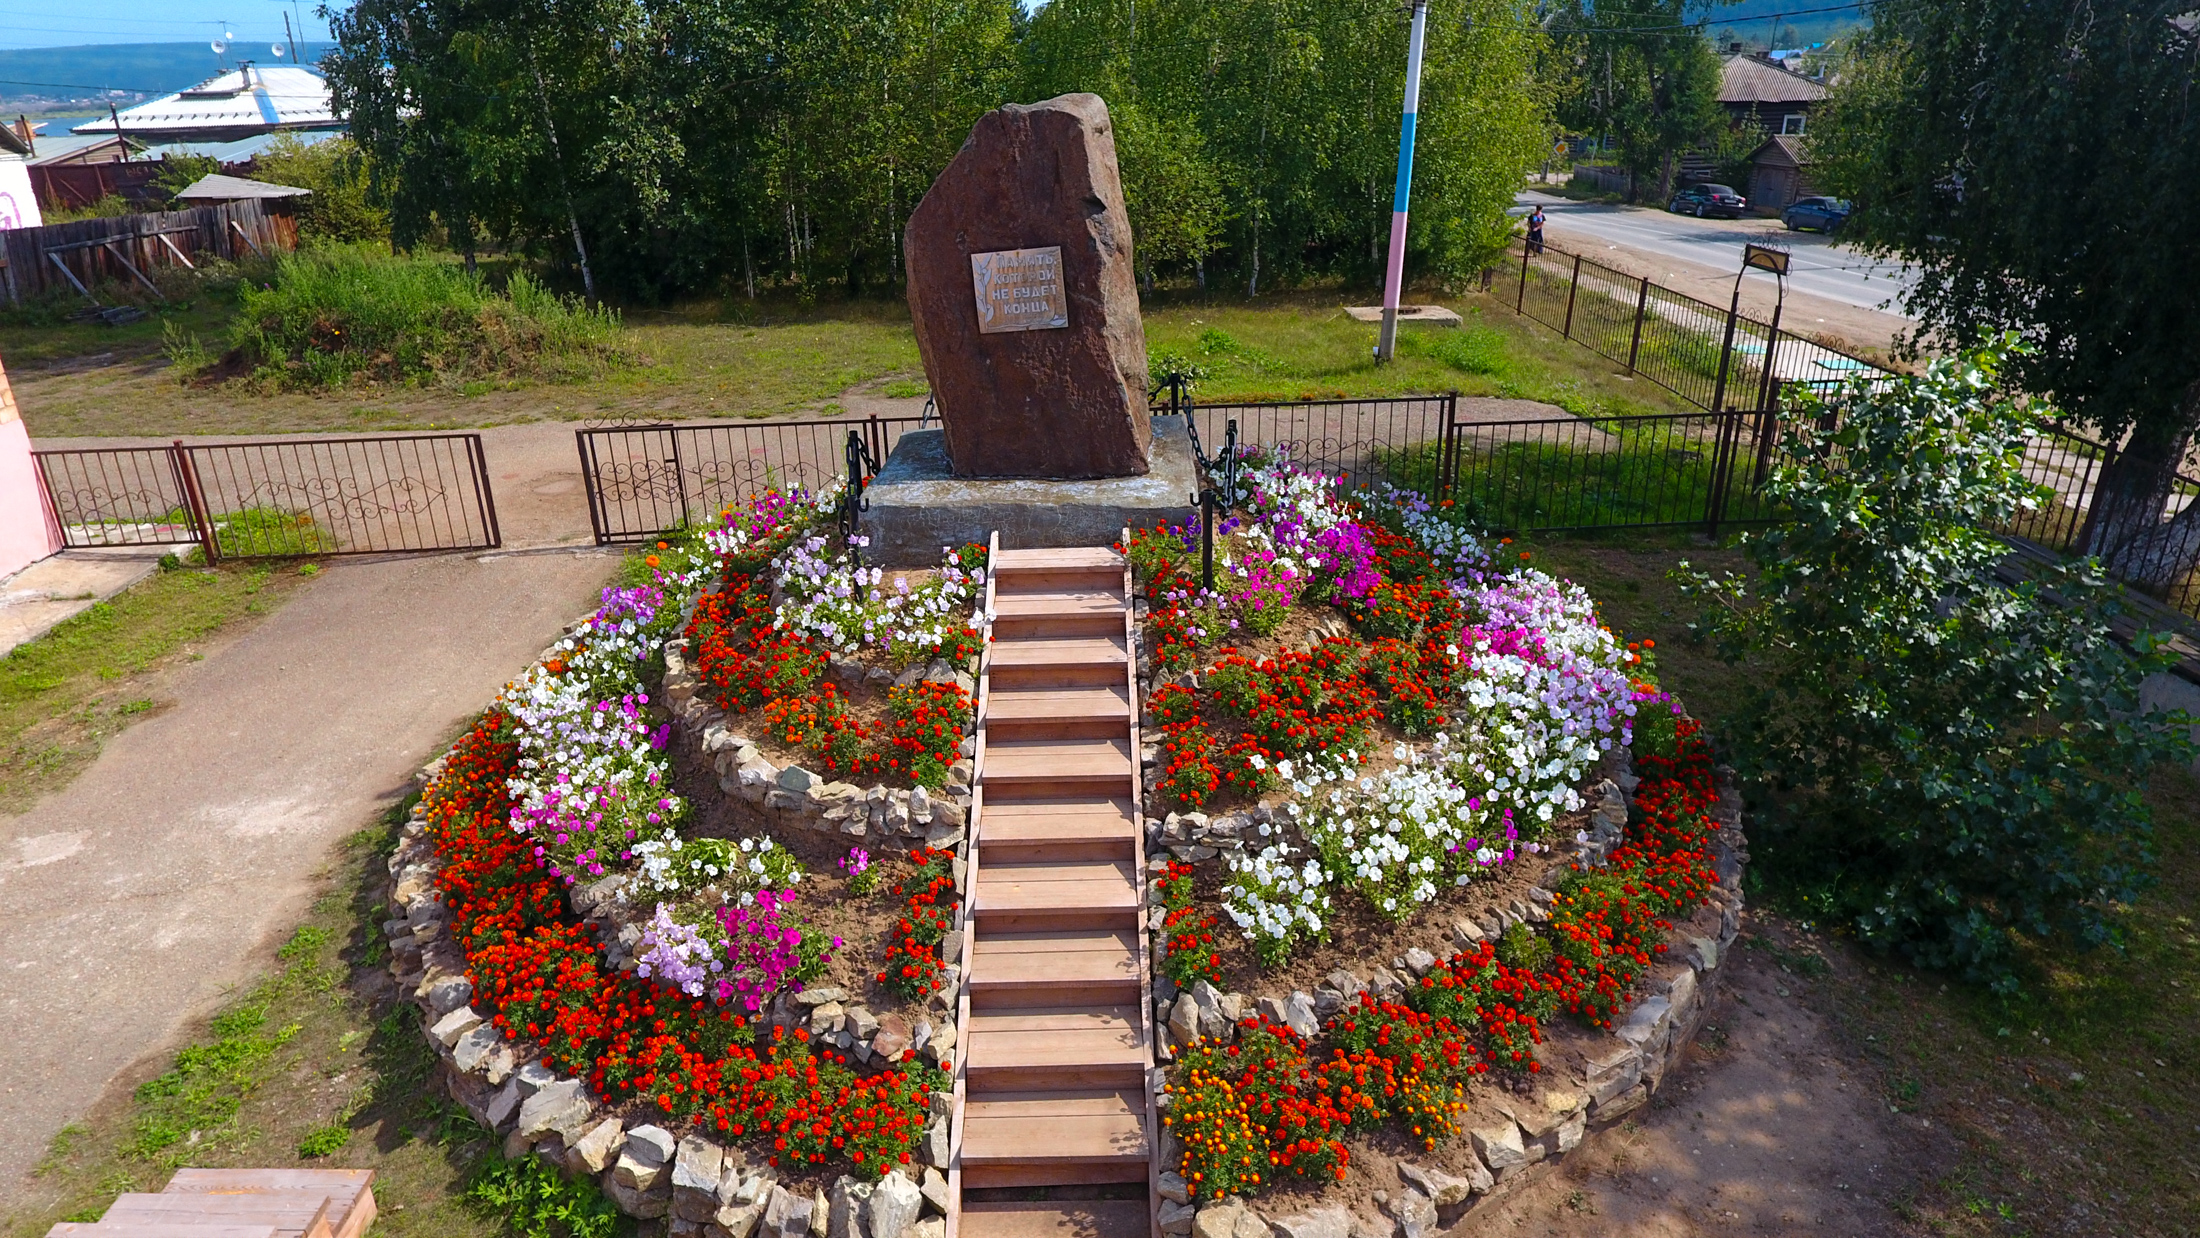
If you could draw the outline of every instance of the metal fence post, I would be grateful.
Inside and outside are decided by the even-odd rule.
[[[471,461],[479,490],[479,512],[484,521],[490,548],[501,548],[501,531],[494,500],[492,483],[484,446],[480,434],[474,433],[466,436]]]
[[[1570,339],[1571,324],[1574,312],[1578,288],[1582,256],[1576,254],[1569,285],[1569,293],[1562,334],[1562,338]]]
[[[1709,410],[1714,413],[1725,412],[1724,401],[1738,316],[1738,304],[1740,283],[1738,278],[1723,334],[1720,360],[1713,398]]]
[[[1214,558],[1213,535],[1215,501],[1212,487],[1203,485],[1200,493],[1202,558],[1202,577],[1204,589],[1212,593],[1214,586]]]
[[[602,546],[609,543],[608,518],[603,509],[604,498],[600,493],[599,479],[596,468],[595,453],[590,431],[584,428],[575,430],[576,448],[580,463],[584,492],[587,501],[595,545]]]
[[[684,527],[689,524],[689,498],[679,431],[675,428],[667,428],[666,432],[671,443],[672,457],[669,462],[673,465],[679,505],[678,527]]]
[[[1524,313],[1524,299],[1532,248],[1523,241],[1523,257],[1518,294],[1516,300],[1516,313]]]
[[[1459,392],[1455,389],[1447,393],[1445,399],[1441,441],[1439,453],[1439,474],[1435,488],[1436,497],[1441,501],[1450,499],[1454,488],[1457,463],[1456,456],[1456,412]]]
[[[1780,329],[1780,319],[1783,306],[1777,302],[1768,328],[1757,403],[1759,409],[1767,407],[1766,402],[1774,389],[1774,373]]]
[[[189,449],[180,438],[172,441],[171,456],[206,563],[211,566],[219,561],[218,540]]]
[[[1716,539],[1720,525],[1724,519],[1732,470],[1732,462],[1739,434],[1740,412],[1721,412],[1712,465],[1706,516],[1706,536]]]
[[[1631,375],[1635,374],[1646,310],[1648,293],[1651,285],[1650,277],[1644,276],[1641,281],[1637,305],[1635,311],[1630,349],[1626,363],[1627,372]]]

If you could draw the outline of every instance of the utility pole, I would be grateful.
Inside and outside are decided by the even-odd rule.
[[[1395,349],[1397,318],[1402,286],[1414,142],[1425,35],[1427,0],[1411,0],[1411,22],[1397,173],[1380,332],[1375,357],[1380,363],[1392,360]]]

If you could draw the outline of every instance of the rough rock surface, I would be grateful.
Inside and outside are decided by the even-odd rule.
[[[1106,104],[1095,94],[1070,94],[1033,105],[1010,105],[981,116],[964,146],[912,213],[905,236],[908,297],[914,327],[955,470],[960,476],[1078,478],[1141,475],[1148,471],[1151,428],[1145,400],[1147,357],[1132,260],[1132,239]],[[972,254],[1059,246],[1067,327],[981,333],[972,276]]]

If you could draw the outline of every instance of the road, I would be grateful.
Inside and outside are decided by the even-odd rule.
[[[1529,205],[1542,205],[1547,216],[1546,237],[1562,249],[1595,256],[1598,249],[1609,246],[1727,272],[1739,271],[1743,244],[1753,241],[1783,246],[1792,252],[1789,289],[1864,310],[1900,315],[1899,296],[1915,280],[1912,269],[1900,264],[1875,261],[1816,233],[1788,232],[1777,219],[1701,220],[1652,208],[1578,202],[1531,190],[1517,195],[1515,213],[1524,215]]]

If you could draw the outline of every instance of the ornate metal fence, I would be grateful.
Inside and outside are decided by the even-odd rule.
[[[45,450],[33,455],[50,514],[67,547],[198,544],[209,560],[420,552],[496,548],[501,540],[481,438],[477,433],[275,440],[151,447]]]
[[[1883,368],[1819,342],[1781,329],[1778,315],[1765,322],[1609,267],[1591,258],[1546,246],[1534,251],[1517,239],[1518,273],[1512,308],[1709,412],[1770,407],[1779,388],[1834,392],[1858,377],[1882,380],[1893,376]]]
[[[711,517],[729,504],[768,490],[819,492],[843,480],[846,467],[846,438],[851,430],[860,435],[873,460],[883,461],[903,433],[924,424],[925,418],[877,418],[725,423],[678,423],[592,427],[576,431],[576,442],[597,545],[647,540]]]

